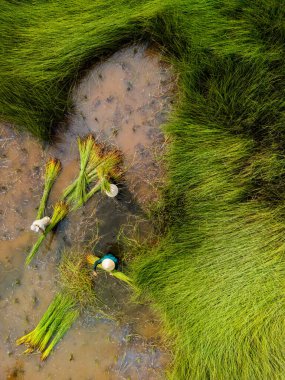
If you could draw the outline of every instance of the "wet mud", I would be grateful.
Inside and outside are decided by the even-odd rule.
[[[161,161],[166,143],[160,127],[167,119],[173,100],[173,78],[167,65],[161,62],[161,57],[145,47],[135,46],[124,49],[90,70],[73,91],[74,113],[67,116],[67,122],[53,145],[44,147],[32,137],[6,125],[0,125],[1,176],[0,181],[0,337],[0,379],[129,379],[158,380],[164,378],[164,370],[169,362],[169,355],[163,344],[163,338],[160,333],[158,318],[144,305],[135,304],[127,287],[103,273],[94,282],[94,291],[100,288],[100,298],[104,301],[98,308],[98,314],[84,313],[71,328],[46,362],[41,363],[38,354],[23,356],[23,347],[15,347],[15,340],[35,327],[57,290],[56,271],[63,248],[84,247],[101,256],[108,246],[119,250],[117,236],[122,227],[132,229],[137,222],[141,227],[142,235],[150,229],[144,210],[159,197],[159,188],[163,184],[164,170]],[[26,268],[24,262],[28,251],[38,237],[28,228],[36,216],[36,210],[42,194],[44,165],[48,157],[55,156],[61,160],[63,169],[51,193],[47,214],[51,215],[53,203],[59,198],[62,191],[77,175],[79,165],[76,138],[90,132],[94,133],[101,141],[118,148],[124,153],[125,179],[119,184],[120,192],[116,199],[111,199],[101,194],[96,195],[84,207],[68,216],[42,247],[30,267]]]

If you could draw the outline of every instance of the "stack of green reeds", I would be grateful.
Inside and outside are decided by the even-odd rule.
[[[54,298],[36,328],[26,335],[17,340],[17,345],[24,344],[27,346],[25,353],[30,353],[38,349],[41,353],[41,359],[45,360],[56,344],[57,344],[79,315],[79,312],[76,308],[76,303],[70,295],[63,293],[59,293]]]
[[[110,191],[111,179],[117,180],[122,174],[119,166],[121,162],[121,154],[116,150],[107,151],[103,145],[96,142],[94,137],[91,134],[83,138],[78,137],[78,146],[80,158],[80,170],[78,176],[71,185],[66,188],[63,193],[62,200],[55,205],[51,222],[32,248],[26,259],[26,265],[30,264],[31,261],[49,232],[67,215],[69,211],[73,211],[84,205],[95,193],[101,190],[105,192]],[[47,163],[45,177],[45,188],[38,212],[38,217],[42,216],[44,211],[50,190],[61,168],[60,161],[52,159]]]
[[[119,168],[121,161],[121,154],[116,150],[106,152],[105,147],[101,144],[97,143],[92,135],[89,135],[82,139],[78,137],[78,145],[80,157],[80,171],[78,176],[72,184],[67,187],[63,193],[63,198],[67,203],[71,205],[71,209],[74,210],[80,207],[92,197],[97,192],[101,190],[104,191],[109,191],[111,183],[110,182],[111,178],[116,180],[123,174]]]
[[[45,360],[51,352],[54,347],[60,340],[78,317],[81,311],[88,307],[92,307],[96,300],[92,284],[92,277],[88,268],[86,268],[85,257],[77,252],[64,252],[61,263],[59,267],[59,282],[61,286],[61,290],[54,298],[35,329],[26,335],[17,340],[17,345],[24,344],[28,347],[25,353],[30,353],[36,350],[41,351],[41,359]]]

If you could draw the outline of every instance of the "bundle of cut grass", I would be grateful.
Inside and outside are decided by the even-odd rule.
[[[96,169],[99,164],[101,157],[102,153],[102,149],[101,145],[96,142],[94,137],[90,134],[84,138],[78,138],[78,146],[80,158],[80,171],[78,176],[71,185],[70,185],[64,190],[62,198],[69,204],[73,205],[73,210],[79,207],[86,202],[87,194],[87,189],[90,185],[90,184],[96,180]]]
[[[129,285],[129,286],[135,290],[136,288],[131,278],[119,271],[115,270],[108,272],[110,275],[124,282]],[[91,254],[88,254],[86,257],[87,262],[91,265],[93,266],[95,262],[100,258],[96,256]],[[100,265],[99,263],[98,268],[103,269],[101,263]]]
[[[45,179],[44,190],[42,198],[40,202],[36,219],[41,219],[44,215],[46,205],[49,194],[54,183],[62,168],[61,164],[59,160],[55,158],[50,158],[46,165],[45,172]]]
[[[76,250],[72,251],[64,251],[59,268],[59,280],[60,286],[64,289],[65,293],[70,295],[74,299],[76,300],[78,307],[81,310],[94,306],[96,302],[96,298],[94,292],[92,278],[90,271],[86,264],[85,256]]]
[[[116,150],[106,152],[106,148],[101,144],[97,143],[92,135],[89,135],[84,138],[78,138],[78,145],[80,157],[80,171],[78,176],[73,183],[66,188],[62,198],[70,205],[72,210],[76,210],[89,200],[93,195],[101,190],[102,191],[106,192],[110,191],[111,179],[117,180],[122,174],[122,172],[119,167],[121,160],[121,154]]]
[[[100,152],[99,147],[95,142],[94,138],[91,134],[84,138],[78,138],[78,146],[80,158],[80,169],[79,174],[77,178],[74,183],[69,187],[67,189],[64,193],[64,197],[66,197],[69,203],[74,203],[75,205],[84,203],[86,199],[86,188],[90,183],[90,179],[88,178],[87,165],[90,166],[90,158],[95,156],[96,151],[96,159],[95,168],[97,163],[99,160],[99,156]],[[67,198],[66,193],[68,193],[68,197]]]
[[[95,304],[96,298],[93,290],[90,272],[86,266],[85,257],[74,250],[74,252],[64,252],[59,269],[59,282],[62,290],[55,296],[36,328],[26,335],[17,340],[17,345],[26,344],[27,348],[26,353],[30,353],[36,350],[41,352],[41,359],[45,360],[59,341],[79,316],[81,311],[85,310],[87,307],[91,307]]]
[[[47,227],[45,231],[40,236],[37,241],[32,248],[25,261],[26,265],[29,265],[31,261],[37,252],[42,243],[45,239],[49,232],[51,232],[62,219],[68,214],[68,209],[69,211],[68,205],[64,202],[60,201],[55,204],[53,214],[50,223]]]
[[[98,191],[110,192],[111,186],[111,179],[117,180],[122,174],[120,167],[121,159],[121,155],[118,150],[106,151],[105,147],[95,141],[94,136],[90,134],[83,138],[78,138],[78,145],[80,157],[80,169],[79,174],[75,181],[64,190],[62,198],[63,200],[55,205],[54,212],[49,225],[47,227],[34,245],[26,260],[26,266],[30,263],[48,233],[67,215],[69,211],[74,211],[82,206]],[[42,216],[46,203],[48,195],[56,177],[61,169],[60,162],[52,158],[46,166],[45,187],[44,194],[39,209],[38,215]]]
[[[41,359],[45,360],[55,346],[61,339],[74,322],[79,317],[79,312],[76,307],[76,303],[71,296],[63,292],[61,292],[55,296],[36,328],[26,335],[20,338],[16,342],[17,345],[24,344],[27,346],[25,353],[30,353],[38,349],[41,353]]]
[[[117,180],[121,177],[122,173],[121,169],[120,168],[121,159],[121,155],[119,151],[117,150],[113,150],[106,153],[97,169],[97,173],[102,192],[109,193],[111,189],[111,185],[112,185],[110,181],[112,179]]]

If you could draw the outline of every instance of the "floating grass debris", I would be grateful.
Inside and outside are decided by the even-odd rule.
[[[46,237],[57,225],[68,213],[69,208],[67,204],[62,201],[60,201],[55,204],[53,214],[50,223],[34,245],[33,246],[25,261],[26,265],[29,265],[36,253],[38,252],[39,248]]]
[[[45,179],[43,196],[40,202],[36,219],[41,219],[44,215],[47,202],[49,194],[54,183],[62,168],[61,164],[59,160],[55,158],[50,158],[47,163],[45,169],[45,174],[44,179]]]

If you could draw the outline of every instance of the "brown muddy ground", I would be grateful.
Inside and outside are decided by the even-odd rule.
[[[15,340],[35,327],[57,289],[55,278],[61,252],[64,247],[83,247],[94,250],[100,256],[108,246],[120,252],[117,235],[122,227],[127,226],[131,230],[136,223],[140,224],[142,233],[149,233],[149,224],[144,213],[150,203],[158,198],[160,186],[163,180],[163,169],[160,163],[165,144],[165,140],[159,126],[165,122],[173,100],[173,79],[167,66],[161,62],[159,55],[144,47],[136,46],[122,50],[89,71],[74,92],[74,114],[68,116],[68,123],[53,145],[44,148],[32,137],[15,131],[11,126],[0,125],[1,176],[0,181],[0,335],[0,379],[109,379],[156,380],[164,378],[163,371],[169,361],[169,355],[163,347],[163,340],[159,333],[159,322],[145,305],[137,305],[131,301],[128,289],[103,273],[94,282],[94,292],[98,290],[104,301],[96,315],[87,313],[78,320],[45,363],[41,363],[38,354],[27,356],[22,355],[23,347],[15,347]],[[123,153],[126,173],[125,181],[119,184],[120,192],[116,199],[111,199],[99,194],[80,210],[72,214],[60,225],[55,234],[43,246],[30,267],[24,267],[25,254],[38,237],[28,229],[35,217],[42,191],[44,164],[49,156],[54,156],[62,160],[63,170],[51,194],[50,204],[57,200],[63,188],[71,182],[78,172],[78,159],[76,136],[82,136],[91,131],[100,139],[121,149]],[[52,209],[49,204],[47,215]]]

